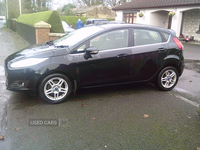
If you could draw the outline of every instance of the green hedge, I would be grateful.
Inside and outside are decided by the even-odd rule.
[[[51,27],[50,32],[53,33],[64,33],[64,30],[61,23],[61,19],[59,14],[58,11],[43,11],[45,12],[41,12],[29,14],[22,14],[18,17],[17,22],[19,22],[33,26],[34,26],[34,24],[39,22],[42,21],[46,22],[51,25]]]
[[[70,16],[61,16],[61,20],[66,22],[68,25],[72,25],[73,28],[76,28],[76,24],[79,18],[80,18],[83,23],[86,19],[91,18],[89,17],[84,17]],[[105,18],[108,19],[109,21],[113,21],[116,19],[112,18]]]
[[[88,19],[88,17],[84,17],[70,16],[61,16],[61,20],[66,22],[68,25],[72,25],[73,28],[76,28],[76,24],[79,18],[81,19],[82,23],[87,19]]]

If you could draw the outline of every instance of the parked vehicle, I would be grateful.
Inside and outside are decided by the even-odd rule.
[[[5,20],[5,16],[0,16],[0,20]]]
[[[88,18],[90,19],[85,20],[83,24],[84,27],[88,26],[99,25],[106,24],[110,22],[106,19],[102,19]]]
[[[62,25],[65,32],[67,34],[75,30],[76,29],[74,29],[68,25],[65,21],[62,21]]]
[[[77,88],[86,87],[125,83],[140,82],[152,82],[156,84],[159,89],[166,91],[173,89],[176,85],[180,76],[181,76],[184,68],[183,46],[179,40],[173,35],[171,30],[144,25],[128,24],[106,24],[108,25],[97,26],[93,26],[76,30],[52,42],[43,43],[26,48],[7,57],[5,61],[5,71],[7,80],[6,84],[7,90],[18,91],[30,91],[35,93],[39,93],[42,99],[50,103],[59,103],[65,101],[72,92],[76,92]]]

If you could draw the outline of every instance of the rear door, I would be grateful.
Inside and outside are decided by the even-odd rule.
[[[131,77],[132,81],[145,81],[151,79],[161,67],[164,62],[164,59],[167,55],[168,45],[166,41],[163,41],[163,38],[159,31],[148,29],[136,28],[138,29],[133,29],[133,36],[134,34],[133,43],[134,45],[131,50],[132,55],[131,60],[131,69],[132,67],[131,73]]]

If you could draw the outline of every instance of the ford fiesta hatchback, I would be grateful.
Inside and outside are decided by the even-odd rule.
[[[17,91],[28,91],[38,93],[42,99],[50,103],[59,103],[65,101],[72,92],[76,92],[77,88],[82,87],[98,86],[123,83],[142,82],[154,82],[159,89],[166,91],[173,89],[176,85],[179,78],[182,74],[184,66],[183,47],[180,41],[176,38],[171,30],[144,25],[128,24],[107,24],[100,26],[94,26],[82,28],[74,31],[56,40],[32,46],[15,53],[7,57],[5,61],[5,69],[7,81],[6,86],[8,90]]]

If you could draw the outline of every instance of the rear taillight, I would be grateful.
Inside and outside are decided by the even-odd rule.
[[[173,39],[176,44],[179,48],[181,50],[183,50],[183,45],[182,44],[177,38],[173,37]]]

